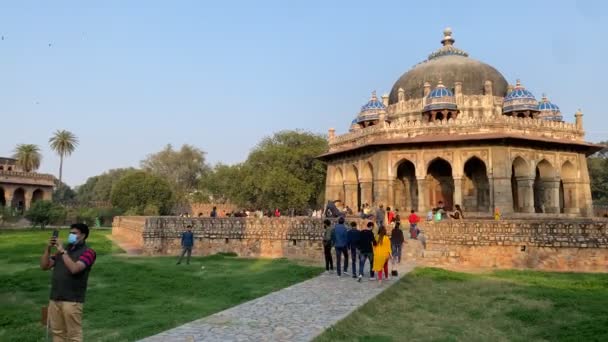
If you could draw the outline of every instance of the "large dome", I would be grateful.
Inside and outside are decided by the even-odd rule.
[[[492,81],[492,91],[494,96],[505,97],[508,85],[502,74],[492,66],[468,57],[467,53],[452,46],[454,41],[451,36],[451,30],[447,29],[444,32],[443,47],[430,55],[428,59],[412,68],[400,77],[394,85],[390,93],[389,104],[398,103],[398,93],[400,88],[404,89],[405,100],[424,98],[424,83],[429,82],[433,88],[441,81],[449,88],[453,88],[455,82],[462,82],[462,95],[484,95],[484,84],[487,80]]]

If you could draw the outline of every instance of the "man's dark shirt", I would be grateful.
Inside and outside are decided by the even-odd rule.
[[[182,233],[181,241],[182,247],[193,247],[193,243],[194,241],[193,237],[193,233],[187,231]]]
[[[374,236],[373,232],[369,229],[365,229],[360,232],[359,237],[359,251],[362,253],[373,253],[373,243],[375,239]]]
[[[399,245],[403,243],[404,241],[404,236],[403,231],[399,228],[394,228],[391,233],[391,237],[390,239],[392,244],[397,245]]]
[[[348,248],[358,248],[360,233],[358,229],[356,228],[352,228],[348,230],[347,235],[347,244]]]
[[[67,248],[66,253],[74,262],[81,261],[87,265],[85,269],[73,275],[65,265],[63,260],[63,256],[59,253],[52,257],[55,262],[52,273],[52,284],[50,296],[50,300],[84,303],[89,273],[96,259],[96,254],[94,250],[87,247],[85,243],[83,243]]]

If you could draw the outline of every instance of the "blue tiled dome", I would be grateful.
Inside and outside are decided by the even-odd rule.
[[[423,110],[425,112],[432,110],[441,110],[445,109],[454,110],[457,108],[455,98],[452,92],[444,86],[441,80],[439,80],[437,87],[432,90],[429,94],[426,99],[426,104]]]
[[[359,123],[367,121],[379,120],[379,113],[386,113],[386,107],[377,97],[374,90],[370,99],[366,104],[362,106],[359,114],[356,120]]]
[[[503,106],[503,113],[509,113],[515,111],[538,111],[538,103],[533,94],[522,86],[518,79],[515,88],[505,96]]]
[[[432,90],[428,96],[429,100],[431,98],[437,98],[451,96],[449,97],[454,96],[451,91],[441,84],[436,87],[436,88]]]
[[[538,105],[537,109],[539,112],[539,117],[546,120],[555,121],[563,121],[563,117],[560,110],[558,106],[549,101],[547,97],[543,94],[542,98]]]

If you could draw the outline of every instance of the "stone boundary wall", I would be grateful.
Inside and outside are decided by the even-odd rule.
[[[144,242],[144,228],[146,223],[147,217],[143,216],[117,216],[113,218],[112,227],[112,237],[119,240],[126,241],[130,242],[139,247],[143,246]]]
[[[597,272],[608,272],[608,220],[595,219],[554,221],[538,220],[480,221],[465,220],[423,224],[422,229],[427,242],[426,263],[438,265],[453,265],[459,267],[484,268],[488,267],[499,268],[529,268],[547,270]]]
[[[409,254],[423,264],[439,266],[447,265],[458,268],[526,268],[565,271],[608,272],[608,220],[596,219],[550,221],[544,220],[511,220],[507,221],[477,220],[447,221],[436,223],[424,223],[420,225],[426,244],[426,250],[420,254]],[[323,258],[322,245],[323,230],[322,219],[305,217],[257,218],[214,218],[152,217],[116,217],[112,235],[139,243],[145,255],[177,255],[181,251],[180,236],[187,225],[192,225],[195,238],[194,255],[207,255],[222,252],[231,252],[244,257],[285,257],[322,263]],[[367,220],[348,218],[347,222],[356,221],[360,227],[366,224]]]

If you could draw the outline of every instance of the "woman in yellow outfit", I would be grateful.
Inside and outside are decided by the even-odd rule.
[[[383,271],[388,280],[388,261],[391,256],[391,246],[390,239],[386,235],[386,229],[383,227],[381,227],[378,232],[378,236],[374,245],[373,256],[373,271],[377,272],[378,276],[378,279],[381,283]]]

